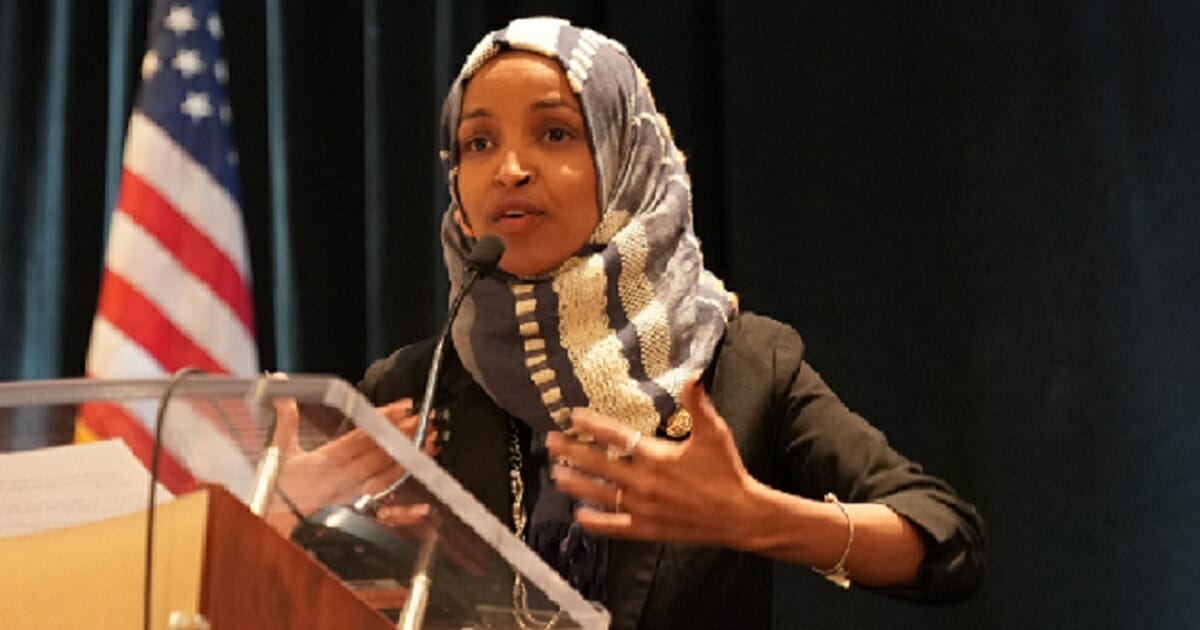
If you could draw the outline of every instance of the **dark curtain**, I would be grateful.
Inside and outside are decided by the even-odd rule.
[[[775,599],[777,627],[997,628],[1190,627],[1200,623],[1200,554],[1189,544],[1200,515],[1200,357],[1200,125],[1198,6],[1190,2],[829,3],[661,2],[634,7],[624,2],[363,2],[334,7],[318,2],[228,3],[223,7],[246,222],[251,237],[260,350],[263,366],[357,377],[368,360],[433,331],[446,299],[436,228],[446,198],[433,142],[441,94],[476,38],[515,15],[555,13],[622,39],[645,70],[685,152],[695,183],[695,217],[708,262],[740,294],[743,306],[793,323],[809,343],[809,358],[850,406],[883,428],[897,448],[949,479],[982,509],[992,532],[989,576],[981,593],[963,606],[926,610],[859,590],[839,593],[801,567],[780,567]],[[0,1],[0,379],[81,374],[100,268],[112,165],[123,128],[144,37],[145,2]],[[281,36],[272,57],[266,32],[272,19]]]
[[[104,3],[54,1],[22,2],[0,1],[0,195],[0,332],[0,379],[47,377],[80,372],[90,316],[82,315],[94,310],[99,274],[96,256],[104,226],[107,33]],[[87,23],[102,25],[98,28],[84,28]]]

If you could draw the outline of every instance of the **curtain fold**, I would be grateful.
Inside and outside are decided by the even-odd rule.
[[[65,286],[63,255],[65,249],[67,167],[66,152],[68,83],[67,76],[71,49],[69,0],[51,0],[48,5],[47,25],[43,36],[46,43],[44,62],[38,73],[43,79],[38,94],[41,107],[33,178],[35,182],[29,204],[37,209],[27,226],[23,241],[27,245],[23,305],[25,332],[19,368],[22,374],[43,379],[57,374],[62,330],[62,296]]]
[[[62,327],[63,266],[61,261],[66,212],[64,190],[68,174],[64,152],[66,140],[67,62],[70,50],[70,18],[67,1],[55,0],[37,8],[5,4],[2,36],[5,42],[1,62],[6,69],[0,100],[5,106],[0,118],[6,141],[0,161],[3,170],[0,223],[3,227],[3,286],[0,328],[7,332],[2,354],[6,371],[28,377],[50,377],[56,375]]]

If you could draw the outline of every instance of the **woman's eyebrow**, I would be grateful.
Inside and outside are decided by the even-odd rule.
[[[492,113],[485,108],[477,108],[472,110],[465,112],[460,115],[460,121],[463,121],[476,118],[491,117]]]
[[[535,110],[563,108],[571,109],[574,113],[579,113],[579,108],[573,103],[569,101],[561,99],[545,99],[536,101],[529,108]]]
[[[550,109],[565,108],[579,114],[580,110],[575,104],[569,101],[561,99],[544,99],[536,101],[530,105],[530,110],[543,110]],[[493,116],[492,112],[486,108],[480,107],[464,112],[460,116],[460,122],[478,118],[487,118]]]

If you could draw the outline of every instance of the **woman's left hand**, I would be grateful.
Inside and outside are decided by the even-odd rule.
[[[680,402],[692,419],[692,433],[685,441],[677,442],[648,436],[637,438],[635,430],[613,419],[583,408],[572,412],[572,431],[593,436],[594,442],[585,443],[559,433],[549,434],[546,445],[552,458],[565,458],[571,466],[556,465],[551,472],[559,490],[585,502],[613,509],[609,512],[587,506],[578,508],[575,518],[587,529],[604,535],[671,542],[739,547],[743,539],[743,524],[754,510],[754,490],[761,486],[746,470],[726,422],[720,417],[695,375],[684,386]]]

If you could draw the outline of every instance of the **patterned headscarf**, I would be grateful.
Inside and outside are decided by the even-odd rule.
[[[452,202],[443,220],[442,241],[453,294],[461,282],[466,256],[474,244],[454,219],[460,209],[457,194],[457,130],[465,84],[482,65],[506,49],[529,51],[557,60],[581,103],[595,165],[600,221],[584,247],[556,269],[535,278],[496,273],[478,282],[464,303],[452,331],[454,345],[464,365],[495,402],[539,433],[565,425],[571,407],[589,407],[651,436],[660,427],[675,437],[690,431],[690,420],[677,405],[686,377],[706,367],[736,305],[720,280],[705,269],[692,225],[690,180],[666,119],[657,111],[645,77],[620,43],[557,18],[519,19],[483,38],[467,59],[445,102],[442,121],[443,160],[447,170]]]

